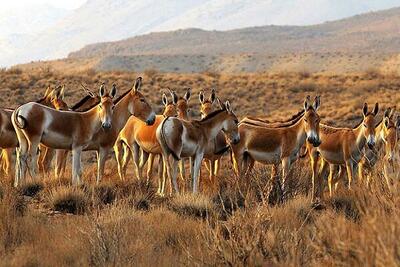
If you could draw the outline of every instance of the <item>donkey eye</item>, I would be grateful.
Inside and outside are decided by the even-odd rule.
[[[115,107],[115,106],[114,104],[111,108],[113,111]]]
[[[99,105],[99,108],[102,109],[102,105]]]
[[[363,126],[366,128],[368,128],[366,124],[364,122]]]
[[[145,99],[143,98],[140,99],[141,102],[145,102]]]
[[[303,119],[305,120],[303,121],[307,123],[308,122],[307,119]]]

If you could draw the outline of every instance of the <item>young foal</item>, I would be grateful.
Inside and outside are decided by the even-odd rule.
[[[110,93],[106,93],[104,85],[100,86],[100,95],[101,99],[100,103],[88,111],[80,113],[69,111],[58,111],[36,103],[32,102],[22,105],[13,112],[12,117],[12,122],[16,131],[19,143],[19,147],[17,150],[17,168],[14,186],[18,186],[19,182],[24,182],[28,157],[30,161],[30,170],[33,178],[35,174],[35,165],[39,143],[51,148],[60,149],[71,149],[73,156],[73,167],[72,180],[73,184],[80,184],[81,170],[81,152],[91,141],[97,132],[112,128],[112,117],[114,104],[112,100],[116,93],[116,89],[114,85]]]
[[[346,166],[348,182],[348,186],[350,189],[354,173],[357,166],[363,156],[364,146],[367,144],[371,149],[375,144],[375,118],[379,109],[377,102],[374,109],[372,112],[368,112],[368,107],[365,102],[363,109],[363,120],[358,126],[352,129],[348,128],[336,128],[321,124],[320,127],[320,136],[322,143],[318,148],[312,147],[307,143],[307,149],[310,155],[312,172],[313,192],[313,198],[318,197],[317,188],[320,197],[322,197],[322,187],[323,181],[321,175],[317,175],[317,165],[319,157],[322,157],[320,172],[322,174],[329,164],[330,170],[328,178],[328,183],[330,194],[332,196],[332,182],[335,165],[342,165]],[[318,178],[318,188],[316,187],[316,178]],[[360,166],[360,173],[362,173],[362,166]]]
[[[237,175],[242,176],[247,174],[252,167],[255,161],[265,164],[273,165],[272,173],[272,177],[278,177],[277,174],[279,164],[282,164],[282,181],[281,192],[284,193],[286,179],[290,170],[292,163],[297,159],[300,150],[307,140],[316,147],[320,145],[319,130],[319,125],[320,119],[317,111],[320,105],[319,97],[316,97],[312,106],[308,96],[304,103],[304,114],[287,125],[279,127],[267,127],[244,122],[239,124],[239,131],[241,138],[240,144],[231,146],[234,169]]]
[[[237,144],[240,139],[237,126],[238,122],[237,118],[231,109],[229,102],[227,101],[223,109],[214,112],[199,121],[189,121],[171,117],[165,119],[157,129],[156,135],[157,139],[161,146],[164,164],[166,164],[168,176],[172,181],[175,191],[179,192],[177,181],[177,169],[179,160],[183,158],[191,158],[191,173],[193,192],[197,192],[198,186],[198,178],[200,166],[206,149],[209,142],[215,138],[221,130],[228,136],[232,143]]]

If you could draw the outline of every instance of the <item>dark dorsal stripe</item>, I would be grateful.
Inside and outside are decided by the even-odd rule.
[[[91,95],[86,95],[85,97],[81,99],[78,103],[74,104],[71,108],[71,110],[75,111],[76,110],[82,106],[88,101],[94,97],[89,96]]]
[[[129,92],[133,89],[128,89],[128,90],[118,97],[114,102],[114,104],[118,103],[119,101],[129,93],[131,93]]]
[[[202,119],[198,121],[200,122],[203,122],[208,120],[225,111],[227,110],[225,109],[219,109],[221,110],[217,110],[209,114]]]

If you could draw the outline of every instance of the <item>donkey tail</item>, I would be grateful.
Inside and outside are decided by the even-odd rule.
[[[174,158],[175,160],[179,161],[180,159],[173,149],[172,149],[168,146],[167,141],[165,137],[164,128],[164,126],[165,122],[171,117],[166,117],[168,118],[164,119],[159,127],[160,127],[159,131],[160,135],[160,142],[163,148],[164,147],[167,151],[167,152],[171,154]]]
[[[26,128],[28,124],[27,119],[23,117],[23,116],[19,114],[19,109],[17,109],[14,114],[13,118],[16,126],[21,129],[25,129]]]

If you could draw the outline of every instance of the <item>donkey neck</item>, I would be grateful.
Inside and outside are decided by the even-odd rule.
[[[223,118],[226,116],[226,111],[221,111],[221,112],[217,114],[211,118],[206,119],[203,121],[199,121],[199,123],[202,127],[203,132],[206,138],[209,140],[216,138],[217,134],[223,129],[223,125],[227,119]]]
[[[82,118],[82,120],[88,128],[90,128],[97,132],[99,130],[100,130],[102,122],[98,113],[98,107],[97,105],[86,111],[82,112],[66,111],[68,112],[72,112],[76,114]]]
[[[296,139],[298,143],[299,144],[301,145],[305,143],[307,135],[303,124],[303,119],[305,118],[301,118],[292,125],[283,127],[281,128],[287,129],[287,131],[291,132],[296,133]]]
[[[358,150],[361,151],[364,147],[366,143],[366,139],[363,132],[363,125],[362,122],[359,126],[353,129],[352,130],[352,131],[356,138],[356,144],[355,144]]]
[[[188,116],[187,112],[177,111],[177,116],[179,119],[188,120]]]
[[[131,101],[131,94],[129,93],[125,95],[115,104],[113,115],[113,128],[115,129],[119,132],[124,126],[131,115],[132,115],[129,110],[129,106]]]

